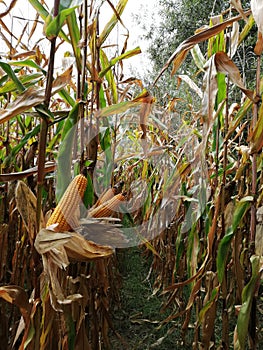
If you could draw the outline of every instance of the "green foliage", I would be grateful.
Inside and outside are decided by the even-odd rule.
[[[119,294],[118,268],[124,276],[123,299],[126,303],[123,317],[128,341],[138,348],[194,346],[207,349],[211,346],[245,348],[247,337],[257,333],[257,328],[249,321],[256,312],[255,306],[260,281],[260,256],[255,255],[256,214],[262,205],[261,185],[262,181],[262,108],[259,103],[263,85],[260,76],[255,77],[240,65],[240,57],[247,58],[256,39],[256,32],[250,14],[246,23],[234,8],[226,12],[228,3],[192,1],[161,1],[163,22],[150,50],[156,68],[161,71],[155,82],[159,83],[160,93],[153,97],[138,78],[121,81],[117,74],[123,61],[140,53],[139,47],[126,51],[126,41],[123,51],[110,59],[111,49],[106,44],[118,22],[123,25],[121,16],[128,0],[120,0],[114,9],[110,21],[99,31],[100,17],[93,0],[85,10],[83,1],[61,1],[58,16],[53,17],[52,11],[40,2],[29,1],[45,22],[45,34],[52,42],[50,57],[67,42],[70,47],[74,68],[61,68],[63,72],[54,72],[37,42],[34,51],[24,45],[20,57],[20,39],[16,39],[16,46],[7,45],[9,60],[1,60],[0,97],[1,108],[0,151],[1,170],[0,235],[2,249],[0,273],[1,282],[0,297],[6,302],[19,307],[24,319],[24,332],[17,340],[21,348],[55,348],[60,344],[68,344],[69,348],[110,349],[109,328],[113,328],[110,311],[115,312]],[[79,232],[51,232],[44,228],[39,232],[37,223],[46,226],[42,214],[47,215],[64,193],[72,177],[80,173],[88,178],[82,209]],[[88,215],[94,210],[110,209],[108,199],[101,203],[101,192],[122,197],[120,211],[107,210],[115,219],[96,220]],[[138,248],[127,250],[118,264],[108,244],[120,240],[125,246],[134,241],[144,247],[146,270]],[[0,303],[0,321],[9,329],[20,320],[11,308],[3,311]],[[130,338],[131,323],[147,328],[148,333],[139,340]],[[19,197],[18,187],[14,190],[11,181],[21,179],[28,193]],[[130,317],[135,308],[136,296],[143,317]],[[228,326],[237,323],[234,342]],[[241,304],[237,321],[232,311]],[[149,278],[142,280],[140,274],[149,271]],[[218,340],[215,329],[220,328],[222,337]],[[6,320],[5,314],[12,315],[12,320]],[[46,280],[41,279],[43,268]],[[210,20],[210,14],[219,15]],[[208,25],[195,34],[202,25]],[[27,293],[34,296],[30,302]],[[167,71],[177,79],[168,77]]]
[[[228,229],[226,234],[220,242],[218,249],[217,259],[217,263],[218,277],[220,283],[224,282],[223,281],[224,275],[225,273],[226,263],[228,259],[228,255],[230,248],[231,242],[236,231],[242,221],[243,218],[250,206],[251,201],[253,201],[253,197],[244,197],[237,203],[233,216],[232,225]]]
[[[56,16],[53,20],[50,16],[50,15],[46,18],[45,29],[45,33],[48,39],[51,39],[58,36],[62,28],[67,17],[73,13],[77,7],[76,5],[75,7],[71,8],[64,9],[59,12],[58,16]]]
[[[59,151],[57,158],[57,172],[56,195],[57,201],[59,201],[69,184],[71,180],[72,157],[71,157],[74,140],[76,136],[76,130],[79,113],[79,105],[77,102],[70,112],[68,117],[65,122],[64,125],[61,136],[61,143]]]
[[[14,82],[16,89],[20,92],[26,91],[24,86],[17,77],[15,73],[12,69],[10,65],[5,62],[1,61],[0,62],[0,67],[6,72],[10,79]],[[5,89],[6,91],[4,92],[10,91],[10,86],[9,89]]]
[[[252,304],[256,291],[258,283],[260,279],[260,258],[257,256],[251,256],[252,271],[252,275],[250,280],[244,288],[242,292],[242,305],[238,314],[237,327],[238,340],[235,344],[235,349],[242,350],[246,349],[246,342],[248,333],[249,323],[251,312]]]

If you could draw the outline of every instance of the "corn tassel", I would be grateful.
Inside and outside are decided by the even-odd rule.
[[[112,216],[115,211],[117,210],[119,206],[126,198],[122,193],[119,193],[112,198],[95,208],[90,210],[88,213],[89,216],[97,218],[108,217]]]
[[[72,230],[76,226],[78,225],[77,211],[82,200],[87,186],[87,181],[86,177],[80,174],[75,177],[69,185],[47,223],[47,227],[51,225],[58,224],[54,229],[55,231],[60,232]]]

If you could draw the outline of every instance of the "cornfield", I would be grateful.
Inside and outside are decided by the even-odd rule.
[[[4,9],[0,15],[2,51],[0,62],[0,328],[1,349],[117,349],[145,349],[147,345],[133,346],[115,326],[114,313],[123,306],[120,294],[123,282],[121,253],[135,246],[140,247],[143,256],[148,262],[152,293],[161,300],[160,314],[167,315],[158,321],[157,328],[169,330],[148,347],[163,349],[161,344],[179,330],[179,339],[173,348],[190,347],[197,349],[256,349],[263,345],[262,330],[263,183],[262,170],[263,122],[261,67],[262,43],[262,9],[259,2],[251,1],[251,9],[243,9],[239,1],[231,1],[227,12],[217,16],[180,45],[167,61],[151,86],[146,87],[140,79],[124,76],[125,61],[141,52],[139,47],[128,49],[129,33],[121,18],[128,0],[119,0],[115,6],[111,1],[79,0],[55,0],[50,8],[45,1],[30,0],[26,2],[33,12],[33,18],[22,20],[23,28],[18,34],[13,28],[14,12],[20,2],[13,0],[7,5],[3,0],[0,4]],[[245,45],[252,36],[255,67],[253,80],[247,81],[241,72],[237,50]],[[171,79],[176,78],[176,89],[183,92],[185,100],[169,95],[165,104],[158,98],[160,85],[171,67]],[[193,59],[197,71],[188,74],[179,70],[187,56]],[[119,25],[127,32],[122,42],[113,43]],[[100,25],[105,3],[109,6],[111,13],[105,25]],[[63,63],[56,69],[58,60]]]

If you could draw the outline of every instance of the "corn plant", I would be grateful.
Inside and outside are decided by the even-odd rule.
[[[120,0],[115,8],[111,3],[112,15],[103,29],[99,29],[101,1],[54,1],[54,8],[49,8],[42,2],[33,0],[28,2],[36,12],[30,28],[27,45],[23,44],[30,21],[26,20],[21,36],[17,37],[2,19],[10,15],[17,4],[14,0],[1,16],[6,47],[6,51],[0,63],[1,71],[1,180],[1,255],[1,298],[19,308],[10,307],[1,302],[1,318],[3,346],[7,348],[16,345],[21,349],[28,348],[88,349],[109,348],[108,330],[111,325],[109,314],[111,303],[118,300],[118,277],[114,272],[115,261],[112,247],[94,243],[84,238],[91,230],[106,236],[120,234],[113,226],[104,224],[93,219],[105,214],[101,207],[96,215],[91,210],[89,221],[82,226],[83,234],[70,232],[79,222],[77,197],[83,197],[82,214],[95,203],[92,179],[100,146],[101,123],[98,114],[102,107],[119,104],[118,76],[114,75],[113,68],[124,60],[141,52],[139,48],[127,51],[125,42],[122,52],[110,60],[107,56],[106,40],[119,22],[127,1]],[[70,46],[73,65],[63,68],[61,72],[55,72],[55,64],[59,49]],[[40,41],[30,46],[30,39],[39,34],[39,30],[45,34]],[[115,205],[108,203],[104,209],[114,210],[117,198],[113,198]],[[60,201],[53,214],[48,213],[56,206],[56,201]],[[54,195],[54,183],[56,187],[56,199]],[[75,192],[79,185],[81,193]],[[44,48],[49,45],[49,54]],[[19,309],[22,316],[19,324]],[[71,177],[75,177],[70,187]],[[80,184],[76,179],[84,179]],[[39,45],[43,39],[44,46]],[[12,331],[6,333],[5,328]]]
[[[53,9],[47,7],[42,1],[28,0],[36,14],[28,35],[30,40],[41,26],[44,36],[32,46],[24,44],[28,21],[19,38],[2,20],[11,13],[16,4],[14,0],[0,17],[7,52],[0,61],[1,185],[0,221],[1,263],[0,311],[3,346],[36,349],[110,349],[109,328],[125,349],[130,347],[114,327],[111,316],[112,305],[118,305],[120,281],[114,247],[146,246],[146,255],[152,258],[152,270],[155,278],[154,293],[162,292],[163,308],[171,314],[159,324],[170,324],[166,337],[180,324],[182,342],[189,332],[193,349],[214,347],[244,349],[247,343],[254,349],[261,334],[256,329],[257,307],[261,276],[262,244],[261,234],[262,208],[261,150],[262,144],[260,59],[262,46],[261,26],[257,4],[253,2],[252,11],[244,11],[238,2],[232,1],[229,11],[211,19],[209,26],[184,41],[171,56],[156,79],[149,92],[138,79],[123,79],[122,67],[124,60],[141,52],[139,48],[128,50],[126,39],[121,50],[110,59],[112,44],[109,40],[117,24],[125,27],[121,17],[128,0],[120,0],[116,6],[107,1],[113,13],[103,29],[99,28],[104,1],[54,1]],[[189,109],[180,114],[180,99],[172,96],[167,106],[160,106],[153,95],[160,76],[173,63],[172,75],[178,78],[178,89],[191,89],[200,101],[200,110],[182,101]],[[254,24],[254,16],[260,31],[255,47],[257,74],[247,89],[235,62],[238,45],[242,45]],[[190,52],[199,71],[192,77],[180,73],[180,66]],[[60,48],[70,47],[64,57],[71,63],[58,72],[54,70]],[[49,54],[40,44],[42,40],[49,45]],[[156,343],[161,344],[164,337]]]
[[[164,304],[165,309],[173,306],[171,314],[164,322],[170,322],[178,318],[183,319],[182,332],[183,339],[189,329],[190,322],[194,322],[192,346],[196,349],[200,347],[206,349],[216,345],[225,348],[245,349],[248,343],[251,349],[256,347],[258,335],[256,329],[258,291],[260,286],[262,253],[259,235],[260,223],[255,216],[261,212],[261,196],[258,191],[261,185],[261,157],[259,153],[261,146],[260,110],[259,105],[262,93],[260,76],[261,34],[259,34],[255,49],[258,65],[253,91],[246,88],[243,82],[238,68],[235,63],[235,55],[237,48],[247,36],[253,25],[253,16],[250,10],[245,11],[235,3],[236,8],[230,8],[227,19],[222,15],[211,19],[209,28],[200,31],[183,42],[169,59],[156,79],[155,84],[170,64],[173,64],[172,75],[176,74],[187,55],[191,53],[203,78],[203,93],[190,77],[184,79],[194,91],[202,97],[202,105],[193,122],[194,128],[199,131],[199,141],[196,148],[196,157],[203,157],[205,180],[203,203],[200,194],[196,205],[191,205],[195,199],[192,187],[194,183],[193,178],[196,169],[192,169],[178,184],[181,198],[172,227],[157,239],[154,245],[159,254],[166,257],[163,261],[155,257],[154,265],[157,270],[156,288],[163,287],[167,300]],[[237,86],[241,91],[241,100],[232,100],[231,93]],[[207,53],[203,54],[198,44],[207,42]],[[240,32],[239,22],[245,20],[245,24]],[[255,2],[253,14],[260,10]],[[218,327],[218,314],[221,313],[221,323]],[[219,340],[215,337],[220,327]],[[185,226],[185,217],[191,225]],[[238,14],[233,17],[232,12],[237,10]],[[190,216],[186,216],[190,208]],[[185,301],[185,295],[190,295]]]

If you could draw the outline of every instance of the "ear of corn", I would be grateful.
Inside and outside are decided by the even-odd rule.
[[[83,198],[87,185],[87,181],[86,177],[80,174],[75,177],[69,185],[47,223],[47,227],[51,225],[58,224],[54,229],[55,231],[60,232],[67,231],[71,230],[78,225],[78,221],[77,214],[79,206]]]
[[[98,199],[94,206],[94,208],[98,207],[102,204],[106,202],[112,198],[117,194],[115,188],[113,187],[114,188],[110,188],[102,193]]]
[[[92,209],[97,207],[102,204],[108,201],[116,195],[120,193],[122,189],[123,183],[124,182],[118,182],[112,187],[107,190],[104,191],[100,196],[95,204]]]
[[[127,198],[121,193],[119,193],[112,198],[95,208],[90,210],[88,213],[89,216],[97,218],[108,217],[112,216],[113,214],[118,208],[121,202],[122,202]]]

